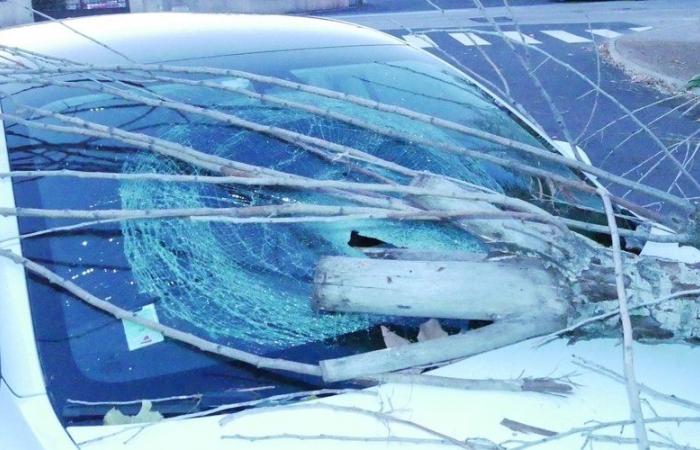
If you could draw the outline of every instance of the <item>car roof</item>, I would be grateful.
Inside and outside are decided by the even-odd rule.
[[[129,62],[120,53],[128,57],[132,62],[145,63],[163,63],[189,59],[228,55],[312,48],[336,48],[352,46],[404,45],[402,41],[383,33],[357,25],[326,19],[293,16],[183,13],[142,13],[95,16],[65,20],[61,23],[47,22],[0,30],[0,45],[22,48],[26,50],[80,62],[99,64],[113,64]]]

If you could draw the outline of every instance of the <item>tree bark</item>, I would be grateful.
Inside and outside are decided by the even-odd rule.
[[[313,305],[317,311],[355,312],[385,315],[492,320],[494,324],[459,335],[320,362],[325,381],[336,381],[457,359],[494,349],[533,337],[557,332],[569,326],[568,334],[575,338],[620,337],[619,316],[611,313],[608,319],[595,320],[580,327],[574,325],[588,318],[619,311],[611,250],[583,236],[549,223],[524,223],[517,220],[478,220],[452,220],[455,224],[470,234],[480,237],[489,251],[489,255],[471,255],[460,252],[435,252],[406,249],[382,249],[365,251],[368,258],[329,257],[322,259],[317,267]],[[661,302],[654,301],[681,291],[700,289],[700,266],[656,258],[624,253],[624,279],[636,339],[647,341],[700,343],[700,302],[691,294]],[[496,206],[483,202],[465,201],[444,197],[421,196],[413,198],[413,203],[422,208],[443,211],[474,209],[501,211]],[[474,189],[445,179],[421,177],[413,184],[436,192]]]
[[[320,261],[315,276],[314,309],[318,311],[351,312],[414,317],[495,320],[501,320],[508,317],[522,317],[532,315],[533,311],[549,312],[553,315],[564,316],[571,293],[567,287],[558,283],[553,272],[546,269],[542,261],[534,258],[519,257],[491,260],[487,258],[471,261],[419,261],[371,259],[347,257],[326,257]]]

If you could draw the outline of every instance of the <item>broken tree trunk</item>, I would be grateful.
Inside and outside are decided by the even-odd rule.
[[[516,257],[493,260],[486,258],[470,261],[415,261],[370,259],[347,257],[326,257],[321,260],[316,270],[313,306],[318,311],[351,312],[401,316],[489,320],[501,320],[508,317],[524,317],[535,311],[543,313],[548,311],[555,315],[563,316],[571,295],[570,289],[558,282],[553,271],[546,269],[542,261],[536,258]]]
[[[471,256],[462,252],[432,252],[407,249],[385,249],[365,252],[370,258],[327,257],[321,260],[316,271],[313,305],[319,311],[352,312],[434,318],[487,319],[495,322],[482,328],[443,338],[320,362],[325,381],[337,381],[461,358],[567,328],[578,337],[620,337],[619,317],[613,314],[572,330],[572,324],[618,310],[612,257],[609,249],[583,236],[551,224],[525,223],[515,220],[458,220],[453,222],[470,234],[480,237],[491,254]],[[700,289],[700,266],[661,259],[625,254],[624,269],[636,339],[700,343],[700,303],[695,295],[687,295],[661,302],[654,301],[684,290]],[[449,211],[471,207],[499,209],[492,205],[440,197],[423,196],[414,198],[414,204],[425,209]],[[443,179],[424,176],[414,184],[436,191],[472,188]]]

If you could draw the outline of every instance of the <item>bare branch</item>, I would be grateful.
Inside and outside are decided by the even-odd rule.
[[[198,348],[206,352],[216,354],[231,359],[247,363],[260,368],[273,369],[318,376],[322,373],[318,366],[280,359],[263,357],[210,341],[145,318],[140,317],[136,313],[129,311],[95,296],[74,283],[60,276],[45,267],[15,253],[11,251],[0,249],[0,256],[7,258],[14,262],[23,266],[29,271],[45,279],[49,282],[69,292],[82,301],[120,320],[126,320],[158,332],[172,339]]]
[[[413,120],[452,130],[532,154],[614,182],[633,189],[639,189],[646,194],[657,197],[662,196],[664,200],[686,209],[691,209],[687,202],[637,183],[590,166],[546,151],[540,148],[521,143],[486,132],[403,108],[384,104],[362,98],[266,76],[256,75],[245,72],[217,69],[187,68],[157,65],[139,65],[121,66],[85,66],[57,68],[51,71],[35,71],[31,74],[37,75],[43,73],[73,73],[86,70],[92,71],[99,70],[124,71],[133,70],[148,70],[162,72],[170,71],[180,73],[236,76],[257,81],[264,82],[349,102],[376,110],[398,114]],[[315,139],[291,134],[286,130],[257,126],[247,121],[242,121],[234,116],[212,112],[201,112],[208,117],[238,126],[249,127],[257,131],[275,136],[294,143],[303,142]],[[195,107],[160,100],[143,99],[148,104],[173,108],[198,113]],[[101,86],[87,88],[103,92],[107,92],[133,100],[141,97],[115,88]],[[461,148],[459,152],[471,157],[488,160],[500,164],[489,155]],[[75,85],[44,78],[24,78],[30,82],[40,82],[75,87]],[[335,145],[328,149],[343,153],[349,150]],[[25,71],[14,71],[13,76],[32,73]],[[318,141],[308,142],[318,146]],[[347,154],[353,155],[356,149]],[[322,142],[320,146],[326,148]],[[454,148],[455,153],[459,148]]]
[[[582,434],[586,435],[596,431],[608,428],[625,426],[634,424],[634,420],[618,420],[620,421],[602,422],[598,422],[592,425],[573,428],[564,432],[560,432],[552,436],[545,437],[541,439],[525,443],[509,448],[509,450],[522,450],[538,446],[562,439],[573,435]],[[700,423],[700,417],[692,416],[679,416],[675,417],[657,417],[644,419],[644,424],[667,423]]]
[[[354,407],[337,405],[318,402],[310,403],[289,405],[267,408],[261,408],[251,409],[226,416],[219,421],[220,425],[224,426],[242,417],[257,414],[261,414],[283,410],[292,410],[319,409],[337,413],[356,414],[371,417],[385,423],[403,425],[420,431],[430,436],[449,442],[454,445],[465,449],[474,450],[474,446],[466,442],[461,441],[450,436],[439,432],[412,421],[395,417],[387,413],[380,412]]]
[[[383,383],[389,383],[419,385],[426,385],[451,389],[468,390],[490,390],[524,392],[536,392],[555,395],[569,395],[573,390],[573,384],[567,378],[530,378],[508,379],[465,379],[423,374],[419,375],[402,373],[387,373],[370,377],[370,379]]]
[[[640,391],[657,399],[682,406],[686,408],[692,409],[700,412],[700,404],[674,395],[663,393],[644,385],[640,383],[639,386]],[[592,371],[612,379],[618,382],[625,384],[626,382],[625,378],[612,370],[578,356],[574,355],[575,360],[574,364]]]
[[[611,202],[606,191],[601,188],[600,194],[603,201],[612,238],[614,268],[615,272],[615,279],[619,304],[619,309],[623,333],[623,350],[624,368],[628,398],[631,415],[634,421],[639,450],[649,450],[649,445],[639,395],[639,388],[637,384],[634,367],[633,348],[633,331],[627,301],[620,244],[620,238]]]
[[[391,436],[383,437],[369,437],[346,435],[320,434],[312,435],[285,433],[280,434],[248,435],[237,434],[227,435],[223,435],[222,439],[254,442],[274,440],[324,441],[371,443],[400,444],[398,445],[411,444],[426,444],[454,446],[454,444],[446,440],[425,438],[415,438]]]

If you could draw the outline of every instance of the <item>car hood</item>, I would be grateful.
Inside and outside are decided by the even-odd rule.
[[[530,392],[472,391],[413,385],[385,385],[365,391],[340,395],[322,400],[326,404],[390,413],[394,416],[418,423],[458,440],[477,437],[495,442],[542,439],[547,432],[561,432],[597,421],[625,420],[629,418],[625,385],[580,365],[581,361],[588,361],[622,374],[622,350],[617,339],[602,339],[577,342],[571,345],[563,338],[541,346],[538,338],[489,352],[434,370],[433,374],[451,377],[472,378],[566,377],[576,384],[573,393],[567,397]],[[169,420],[144,427],[74,427],[67,429],[74,440],[93,450],[112,449],[116,444],[125,449],[213,450],[234,448],[279,449],[340,448],[365,449],[370,441],[404,437],[420,444],[414,448],[445,448],[445,441],[405,424],[394,424],[345,408],[334,410],[314,408],[315,401],[309,401],[304,407],[267,409],[243,413],[221,426],[222,416],[182,420]],[[635,347],[636,368],[639,381],[649,387],[700,403],[700,392],[696,387],[696,374],[700,372],[700,348],[682,345],[648,345],[637,343]],[[657,432],[671,432],[678,443],[700,442],[700,428],[695,424],[654,424]],[[659,416],[690,416],[695,411],[645,395]],[[576,434],[541,448],[557,449],[580,448],[584,438]],[[539,428],[539,431],[514,431],[505,419]],[[618,427],[604,430],[600,434],[619,435]],[[620,436],[633,437],[632,427],[626,427]],[[342,440],[325,439],[327,435],[343,436]],[[439,439],[430,444],[423,439]],[[267,440],[255,440],[261,436],[268,436]],[[300,434],[314,439],[299,439]]]

